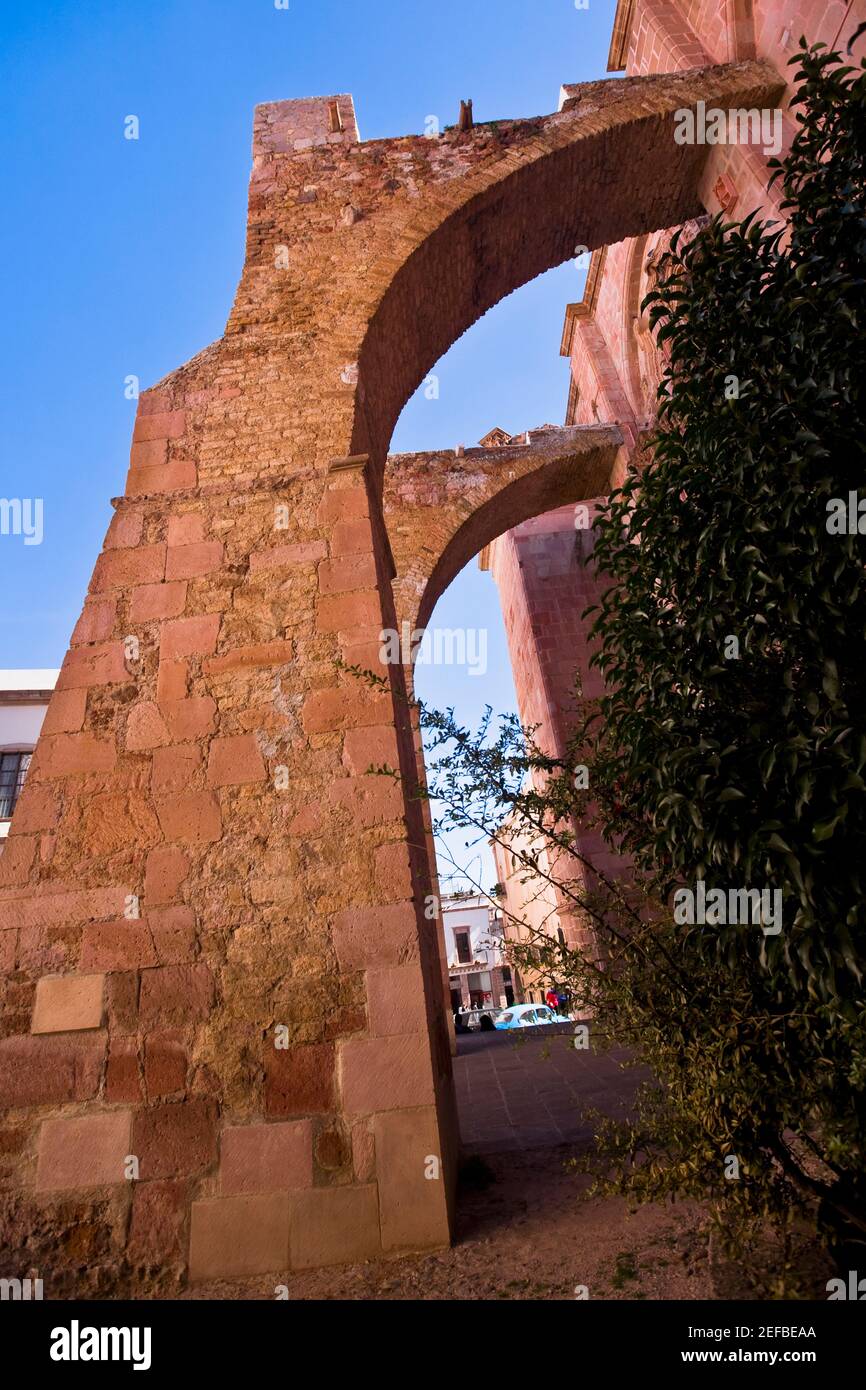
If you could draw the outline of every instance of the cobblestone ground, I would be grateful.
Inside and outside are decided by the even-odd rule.
[[[575,1048],[573,1027],[561,1026],[520,1031],[469,1034],[458,1038],[458,1054],[453,1063],[463,1149],[467,1154],[484,1154],[551,1147],[565,1143],[585,1144],[592,1139],[592,1126],[582,1117],[585,1109],[597,1109],[617,1119],[628,1115],[636,1085],[649,1073],[629,1065],[625,1049],[596,1050]]]

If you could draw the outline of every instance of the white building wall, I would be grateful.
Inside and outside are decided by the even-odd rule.
[[[31,705],[6,705],[0,702],[0,750],[34,747],[38,738],[47,708],[47,704]]]
[[[44,720],[49,700],[59,674],[57,669],[20,670],[16,669],[0,669],[0,752],[32,750],[36,745]],[[8,835],[11,820],[0,818],[0,842]]]

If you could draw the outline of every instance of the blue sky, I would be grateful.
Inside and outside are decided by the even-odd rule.
[[[615,0],[592,0],[585,10],[566,0],[290,0],[286,11],[269,0],[161,0],[121,4],[114,0],[47,0],[21,6],[5,1],[0,10],[0,154],[6,210],[0,225],[5,330],[0,343],[0,498],[43,498],[44,539],[27,547],[21,536],[1,535],[0,667],[59,666],[109,520],[109,499],[124,487],[135,404],[124,397],[124,380],[133,373],[146,388],[222,334],[242,264],[253,106],[262,101],[346,91],[354,93],[362,139],[422,132],[428,114],[452,124],[462,98],[472,97],[477,120],[528,116],[555,110],[560,83],[604,77]],[[398,425],[392,448],[411,450],[473,443],[495,423],[511,431],[564,418],[567,364],[557,355],[564,305],[581,294],[583,276],[569,264],[517,292],[472,329],[440,363],[440,399],[410,401]],[[454,702],[467,721],[488,701],[500,709],[514,704],[493,582],[472,563],[439,604],[433,623],[489,627],[489,672],[482,680],[450,668],[425,668],[422,693],[437,703]],[[124,139],[126,116],[139,117],[140,139]]]

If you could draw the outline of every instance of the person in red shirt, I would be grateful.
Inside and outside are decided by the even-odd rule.
[[[546,1003],[554,1013],[558,1011],[558,996],[552,987],[547,990],[545,997]]]

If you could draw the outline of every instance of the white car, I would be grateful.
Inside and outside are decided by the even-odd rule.
[[[524,1004],[511,1007],[500,1012],[496,1017],[494,1022],[496,1029],[511,1029],[543,1025],[569,1023],[570,1019],[560,1014],[553,1012],[547,1005],[535,1004]]]

